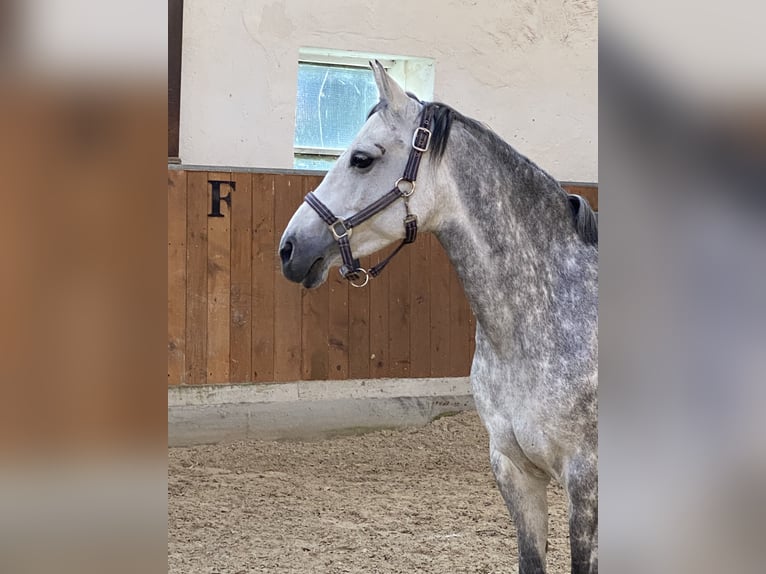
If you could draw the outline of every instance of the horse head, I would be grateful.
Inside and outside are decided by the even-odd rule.
[[[410,234],[404,218],[417,218],[416,229],[428,230],[435,203],[434,196],[435,184],[431,175],[415,182],[418,166],[421,174],[428,167],[430,132],[422,126],[423,104],[416,98],[406,93],[386,72],[378,61],[371,63],[380,98],[353,141],[328,172],[322,182],[297,210],[289,222],[280,240],[279,251],[284,277],[308,288],[317,287],[325,281],[331,266],[341,265],[341,274],[349,278],[356,278],[355,272],[368,273],[362,269],[350,269],[351,253],[356,258],[371,254]],[[408,173],[407,168],[416,155],[418,160],[413,173]],[[348,246],[348,258],[343,256],[344,245]]]

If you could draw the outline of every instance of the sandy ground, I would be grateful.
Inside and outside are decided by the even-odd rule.
[[[318,442],[239,442],[234,444],[170,449],[168,487],[168,572],[213,574],[276,573],[365,573],[505,573],[517,571],[517,551],[513,527],[489,469],[486,433],[474,411],[438,420],[423,428],[379,432]],[[565,495],[558,485],[549,487],[550,527],[548,565],[550,573],[569,572]]]

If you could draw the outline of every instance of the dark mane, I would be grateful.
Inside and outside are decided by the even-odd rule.
[[[575,227],[580,237],[586,244],[593,245],[598,245],[598,222],[595,214],[586,199],[581,196],[574,194],[568,194],[568,198],[571,210],[573,215]]]
[[[560,193],[567,197],[571,209],[573,225],[581,239],[588,245],[598,245],[598,221],[586,199],[578,195],[568,195],[556,180],[533,162],[515,150],[494,132],[483,124],[458,112],[449,106],[438,102],[429,102],[424,104],[419,117],[429,108],[433,110],[431,131],[432,135],[430,152],[438,162],[444,155],[453,123],[457,121],[476,134],[482,135],[495,149],[502,150],[506,155],[514,157],[518,162],[522,163],[538,176],[544,179],[548,187],[555,188]]]

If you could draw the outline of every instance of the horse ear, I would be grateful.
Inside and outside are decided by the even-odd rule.
[[[372,69],[379,94],[380,100],[387,103],[389,109],[398,110],[404,109],[408,102],[408,97],[402,88],[390,77],[381,63],[377,60],[369,63]]]

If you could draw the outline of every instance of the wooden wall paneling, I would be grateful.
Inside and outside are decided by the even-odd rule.
[[[234,173],[233,178],[236,185],[236,191],[232,196],[231,219],[231,273],[230,306],[230,374],[229,378],[231,382],[247,382],[252,380],[252,322],[251,317],[252,295],[252,223],[253,219],[252,198],[252,173]]]
[[[449,270],[450,262],[439,241],[434,236],[430,245],[431,268],[430,279],[430,304],[431,308],[430,319],[431,365],[431,377],[450,376],[450,297]]]
[[[342,380],[349,378],[350,318],[349,289],[358,290],[351,287],[345,279],[340,276],[336,267],[330,269],[328,278],[329,300],[328,343],[329,379]],[[316,177],[307,191],[315,188],[321,183],[322,177]]]
[[[301,359],[302,379],[307,380],[325,380],[330,378],[329,356],[329,285],[326,281],[322,286],[315,289],[302,289],[302,309],[301,340],[302,346]],[[309,176],[303,178],[303,189],[300,195],[301,202],[306,193],[314,189],[321,181],[321,177]]]
[[[251,272],[252,290],[251,331],[252,344],[251,375],[252,380],[258,382],[274,381],[275,345],[275,277],[278,272],[275,230],[275,176],[267,174],[253,174],[252,183],[252,265]]]
[[[329,293],[329,322],[328,329],[329,379],[340,380],[349,378],[349,325],[350,321],[349,306],[349,291],[350,287],[347,281],[341,277],[334,267],[330,272],[328,281]]]
[[[207,172],[189,171],[187,175],[187,237],[186,244],[187,252],[186,267],[187,271],[186,292],[186,343],[185,366],[187,384],[205,384],[207,380],[207,326],[208,313],[207,296],[208,292],[207,285],[208,230],[207,219],[208,207]]]
[[[390,274],[389,281],[389,351],[390,377],[410,377],[411,368],[410,361],[411,354],[410,339],[410,322],[411,318],[410,301],[410,262],[412,245],[408,245],[395,256],[383,272]],[[388,249],[384,254],[388,256]]]
[[[300,380],[302,372],[301,350],[302,346],[302,286],[291,282],[284,278],[277,268],[276,260],[273,267],[275,291],[274,348],[274,381],[293,381]],[[288,175],[286,176],[273,176],[275,180],[275,245],[277,245],[286,226],[302,199],[304,187],[301,176]]]
[[[410,330],[410,377],[430,377],[431,352],[430,343],[430,318],[431,314],[430,297],[430,242],[435,240],[432,235],[423,233],[419,235],[417,241],[408,247],[410,254],[409,284],[410,288],[409,326]]]
[[[187,196],[186,189],[187,177],[185,171],[170,170],[168,174],[168,328],[168,385],[184,384],[185,380],[185,345],[186,335],[185,331],[186,313],[186,232]]]
[[[390,302],[389,291],[389,284],[390,274],[388,269],[376,278],[371,278],[366,288],[370,290],[370,376],[376,378],[387,378],[390,374],[389,337],[390,332],[389,325],[389,306]],[[373,265],[378,264],[386,255],[380,252],[372,255]]]
[[[232,209],[223,199],[220,204],[221,217],[207,217],[208,231],[208,255],[207,268],[208,278],[207,282],[208,298],[207,365],[209,384],[229,382],[230,370],[230,303],[231,281],[231,225]],[[212,206],[212,186],[209,182],[213,180],[232,181],[232,172],[208,172],[208,207]],[[236,190],[225,184],[220,185],[220,194],[223,198],[232,192],[232,204]]]
[[[353,289],[332,270],[329,281],[319,290],[303,293],[303,288],[285,280],[280,273],[277,246],[281,233],[306,192],[320,183],[318,176],[168,170],[168,384],[196,384],[234,382],[389,377],[463,376],[468,373],[475,346],[475,322],[457,277],[436,237],[425,233],[399,254],[382,274],[363,289]],[[222,202],[223,218],[210,218],[211,188],[207,178],[233,179],[238,187],[232,194],[232,209]],[[597,211],[598,187],[567,183],[565,190],[585,196]],[[387,255],[388,251],[361,260],[366,268]],[[223,184],[222,195],[229,194],[230,188]]]
[[[371,285],[363,288],[348,287],[349,323],[349,341],[348,345],[349,361],[349,379],[369,378],[371,373],[370,325]],[[360,259],[361,266],[366,269],[372,265],[372,257],[368,256]]]

